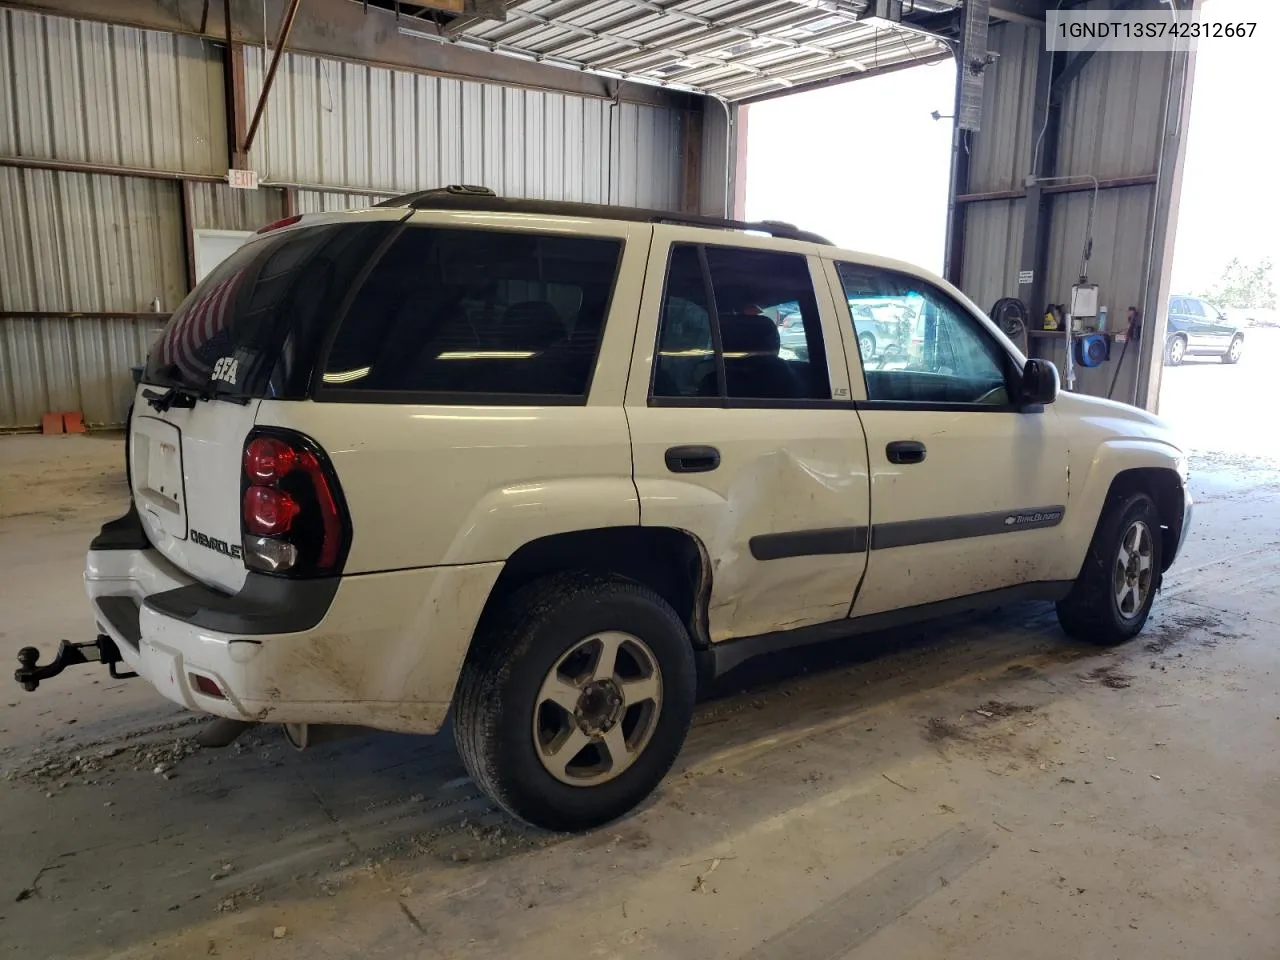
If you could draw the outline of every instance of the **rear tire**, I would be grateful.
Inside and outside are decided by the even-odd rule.
[[[1226,364],[1235,364],[1239,362],[1242,353],[1243,337],[1237,336],[1232,339],[1227,352],[1221,356],[1221,361]]]
[[[619,818],[645,799],[663,779],[681,749],[691,721],[697,684],[693,650],[684,625],[664,599],[646,586],[614,576],[577,572],[552,575],[525,585],[485,615],[460,677],[455,702],[455,743],[474,781],[507,812],[536,826],[559,831],[582,831]],[[612,665],[602,667],[608,649]]]
[[[1185,339],[1180,336],[1175,336],[1168,341],[1165,351],[1165,361],[1166,365],[1173,366],[1181,365],[1185,357],[1187,344]]]
[[[1065,632],[1075,640],[1105,646],[1125,642],[1140,633],[1147,621],[1154,598],[1161,585],[1162,557],[1161,522],[1156,504],[1147,493],[1137,492],[1112,497],[1099,521],[1083,566],[1068,596],[1056,604],[1058,619]]]

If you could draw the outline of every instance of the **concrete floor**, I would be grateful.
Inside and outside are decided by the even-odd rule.
[[[85,667],[27,694],[9,685],[0,700],[0,957],[487,958],[854,958],[1237,958],[1280,958],[1280,550],[1280,462],[1251,459],[1237,449],[1193,459],[1196,527],[1142,638],[1112,653],[1067,644],[1048,610],[1035,605],[772,659],[743,669],[699,710],[685,751],[659,793],[636,815],[589,835],[565,839],[520,828],[493,810],[464,775],[450,739],[375,735],[296,754],[271,730],[224,751],[195,750],[191,720],[141,684]],[[92,627],[78,581],[83,549],[100,521],[122,512],[121,448],[117,438],[0,438],[0,661],[11,664],[18,646],[87,638]],[[1165,388],[1200,396],[1217,369],[1198,364],[1174,371]]]

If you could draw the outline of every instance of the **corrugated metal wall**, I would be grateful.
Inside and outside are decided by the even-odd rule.
[[[395,193],[459,183],[485,185],[506,196],[677,208],[680,202],[682,117],[678,111],[422,75],[298,54],[285,54],[266,111],[266,128],[251,152],[250,163],[268,181],[367,188]],[[262,84],[264,56],[259,48],[245,50],[247,100],[254,102]]]
[[[195,182],[190,185],[192,205],[192,228],[246,231],[253,231],[284,216],[284,191],[279,189],[240,190],[231,188],[224,184]]]
[[[205,40],[0,8],[0,90],[0,154],[203,174],[224,173],[227,154],[221,52]]]
[[[296,196],[296,212],[300,214],[329,212],[370,207],[381,201],[391,197],[378,195],[359,195],[355,194],[309,190],[298,190]]]
[[[185,296],[185,261],[181,242],[179,185],[175,182],[0,167],[0,312],[147,312],[157,297],[161,311],[171,311]],[[45,411],[81,410],[90,423],[119,423],[127,405],[131,366],[139,363],[160,325],[159,319],[25,318],[0,319],[0,427],[35,425]]]
[[[481,183],[508,195],[679,208],[682,192],[683,113],[675,110],[508,88],[292,54],[285,56],[250,162],[264,180],[320,188],[296,190],[297,213],[365,206],[398,192],[460,182]],[[224,175],[227,157],[222,49],[200,39],[5,9],[0,9],[0,156],[127,167],[195,176]],[[155,296],[166,313],[179,305],[187,289],[179,181],[0,167],[0,311],[148,312]],[[159,327],[158,319],[0,319],[0,428],[31,427],[49,410],[81,410],[92,424],[120,424],[129,393],[130,367],[142,363]],[[191,182],[191,229],[253,230],[285,213],[283,189],[233,190],[222,184]],[[264,57],[260,48],[246,48],[246,114],[253,109],[262,80]],[[710,150],[704,149],[703,191],[723,192],[709,182]],[[323,187],[369,189],[371,197],[329,190]]]
[[[1069,86],[1063,101],[1057,174],[1064,177],[1108,179],[1155,175],[1160,151],[1160,121],[1169,68],[1168,53],[1108,53],[1094,56]],[[1041,30],[1016,24],[999,24],[991,28],[988,48],[999,54],[986,83],[981,132],[971,137],[969,194],[1022,190],[1042,131],[1034,129],[1034,77],[1043,41]],[[1142,305],[1155,186],[1137,185],[1099,191],[1094,212],[1089,278],[1100,285],[1100,302],[1109,308],[1109,327],[1122,330],[1128,305]],[[1017,275],[1022,243],[1025,200],[1004,198],[966,204],[962,288],[981,306],[988,307],[1001,297],[1018,295]],[[1049,257],[1046,296],[1051,303],[1069,303],[1071,285],[1078,279],[1092,191],[1051,195],[1048,200]],[[1108,363],[1096,369],[1079,370],[1078,391],[1106,395],[1115,367]],[[1137,365],[1130,355],[1114,392],[1117,399],[1131,399]],[[1044,354],[1062,365],[1065,356],[1059,342],[1037,341]]]

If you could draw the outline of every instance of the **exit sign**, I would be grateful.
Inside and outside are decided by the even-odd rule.
[[[228,183],[231,188],[240,189],[256,190],[259,186],[259,180],[258,173],[253,170],[229,169],[228,174]]]

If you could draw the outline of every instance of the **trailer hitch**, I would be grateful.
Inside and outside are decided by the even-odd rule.
[[[109,635],[101,634],[92,641],[74,644],[62,639],[52,662],[37,666],[40,654],[36,647],[24,647],[18,651],[19,669],[15,671],[15,680],[28,691],[36,690],[40,682],[54,677],[70,666],[95,662],[106,664],[112,678],[121,679],[136,677],[136,673],[122,673],[117,670],[117,665],[123,661],[116,644]]]

